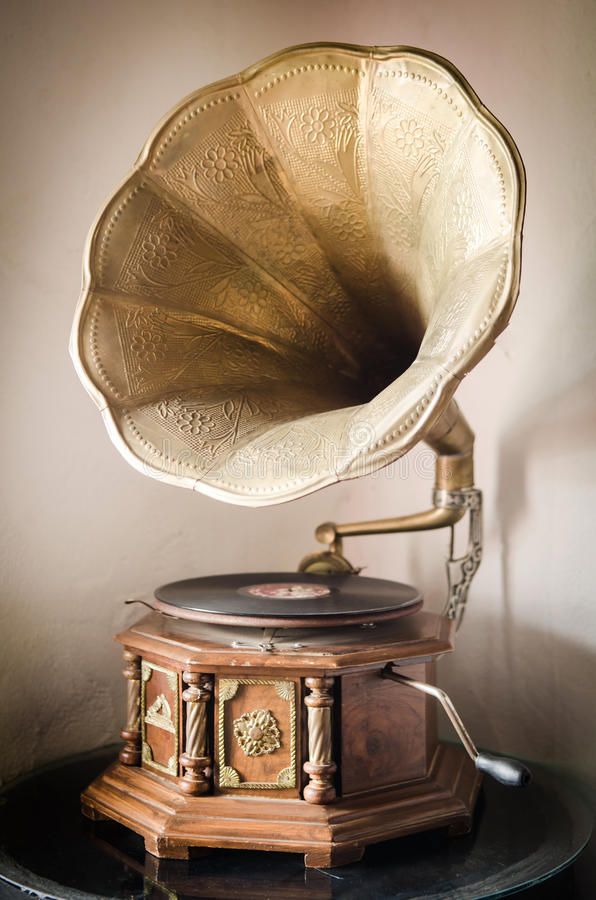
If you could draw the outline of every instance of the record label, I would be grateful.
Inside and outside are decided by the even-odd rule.
[[[239,589],[239,593],[247,594],[259,597],[288,600],[293,599],[310,599],[328,596],[331,592],[329,588],[323,585],[306,583],[267,583],[249,586],[245,588]]]

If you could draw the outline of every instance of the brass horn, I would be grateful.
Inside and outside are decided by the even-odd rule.
[[[295,499],[329,484],[378,470],[424,440],[438,453],[434,508],[425,514],[385,522],[323,527],[318,531],[331,556],[341,557],[340,539],[347,534],[448,526],[481,501],[473,487],[472,434],[452,398],[459,382],[485,354],[508,321],[518,292],[525,181],[521,159],[508,132],[484,107],[463,77],[450,63],[434,54],[407,47],[367,47],[332,44],[295,47],[277,54],[235,76],[195,92],[171,112],[151,136],[133,170],[99,216],[87,243],[83,291],[73,328],[71,351],[81,380],[99,406],[112,440],[130,463],[148,475],[234,503],[259,506]]]

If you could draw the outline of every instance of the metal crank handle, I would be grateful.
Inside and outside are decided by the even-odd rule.
[[[476,769],[489,775],[504,785],[515,787],[523,787],[529,784],[532,778],[530,770],[522,763],[513,759],[502,757],[498,757],[478,751],[448,695],[438,687],[422,682],[417,681],[407,676],[395,673],[392,669],[388,668],[382,672],[382,677],[410,687],[431,696],[439,702],[443,708],[468,754],[474,762]]]

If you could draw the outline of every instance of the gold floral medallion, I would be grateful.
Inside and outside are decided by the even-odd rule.
[[[274,752],[281,747],[280,734],[276,719],[270,711],[265,709],[258,709],[245,713],[233,722],[234,735],[240,747],[247,756],[255,757]]]

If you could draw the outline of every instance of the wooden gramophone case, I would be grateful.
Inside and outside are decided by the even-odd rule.
[[[306,866],[334,866],[360,859],[367,844],[415,831],[444,826],[459,834],[468,830],[481,775],[461,748],[437,742],[435,711],[427,697],[382,677],[388,666],[432,684],[435,658],[452,649],[451,624],[444,616],[419,613],[361,636],[331,635],[321,647],[293,650],[288,640],[272,652],[235,648],[211,635],[206,639],[187,623],[150,616],[117,637],[124,646],[129,694],[129,719],[119,760],[83,793],[83,810],[91,819],[113,818],[144,836],[146,849],[157,856],[187,858],[195,848],[222,847],[304,852]],[[261,735],[278,746],[274,753],[248,754],[235,735],[235,723],[262,710],[270,714],[261,724]],[[167,715],[146,715],[159,699]]]

